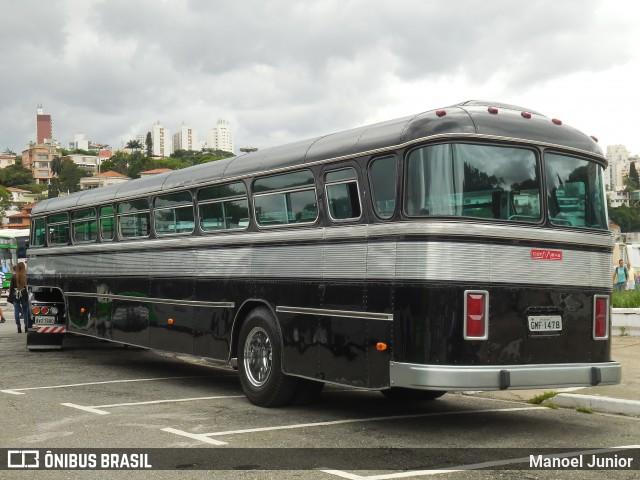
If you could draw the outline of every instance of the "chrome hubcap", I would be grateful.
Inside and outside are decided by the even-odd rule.
[[[266,331],[260,327],[254,327],[248,334],[244,347],[244,358],[243,362],[245,371],[248,379],[251,384],[256,387],[260,387],[264,385],[268,379],[272,368],[272,347],[270,339]]]

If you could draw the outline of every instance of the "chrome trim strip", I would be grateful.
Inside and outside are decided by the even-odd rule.
[[[104,299],[111,300],[138,301],[138,302],[151,303],[174,305],[183,305],[197,307],[224,308],[235,308],[235,302],[212,302],[200,301],[178,300],[149,297],[136,297],[123,295],[105,294],[99,294],[80,292],[65,292],[63,296],[72,297],[83,297]]]
[[[621,383],[621,363],[612,361],[599,363],[538,364],[522,365],[489,365],[475,366],[431,365],[390,362],[390,383],[392,387],[400,387],[418,389],[454,391],[481,390],[487,391],[505,389],[524,389],[587,386],[593,386],[594,371],[599,371],[599,385],[609,385]],[[506,385],[504,378],[509,379]]]
[[[155,249],[241,245],[297,243],[327,241],[364,240],[371,238],[427,236],[449,236],[475,239],[523,240],[533,242],[543,242],[604,248],[613,248],[614,242],[613,233],[606,231],[592,232],[530,226],[494,224],[456,220],[426,220],[422,221],[400,222],[362,225],[345,225],[332,227],[279,229],[268,231],[252,232],[209,234],[205,236],[193,236],[125,241],[40,248],[33,248],[28,251],[29,258],[70,253],[148,250]]]
[[[498,244],[444,240],[407,239],[402,241],[392,239],[373,242],[364,241],[266,245],[239,246],[210,248],[187,248],[175,251],[145,250],[32,257],[29,263],[30,284],[35,284],[46,277],[65,276],[98,279],[110,279],[120,277],[137,277],[170,281],[180,278],[190,281],[201,278],[257,280],[262,279],[296,280],[303,279],[328,281],[351,280],[357,281],[430,282],[473,282],[478,286],[509,284],[525,285],[539,285],[611,289],[612,251],[592,251],[563,248],[562,261],[539,261],[531,258],[532,247],[518,244]],[[144,265],[144,270],[140,272],[131,269],[130,265]],[[577,277],[566,272],[578,272],[582,273]]]
[[[389,314],[368,312],[348,311],[311,308],[280,306],[276,306],[276,312],[289,313],[307,315],[327,316],[332,317],[342,317],[359,319],[372,320],[393,321],[393,314]]]

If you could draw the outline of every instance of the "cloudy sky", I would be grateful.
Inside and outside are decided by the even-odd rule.
[[[39,102],[52,117],[54,137],[64,146],[82,131],[88,139],[118,148],[159,121],[173,132],[183,123],[196,129],[200,139],[220,118],[229,121],[234,131],[236,149],[243,146],[270,147],[474,99],[514,103],[556,118],[599,138],[601,146],[624,143],[633,154],[640,154],[640,0],[457,0],[304,0],[0,0],[0,154],[6,147],[20,153],[29,141],[35,140],[35,113]]]

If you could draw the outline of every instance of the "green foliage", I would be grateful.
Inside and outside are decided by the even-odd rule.
[[[59,181],[59,191],[72,193],[80,190],[80,186],[79,183],[81,178],[92,175],[81,168],[70,159],[64,159],[62,162],[58,179]]]
[[[146,145],[147,157],[151,157],[153,154],[153,144],[151,132],[148,132],[146,136],[145,143]]]
[[[633,190],[636,190],[640,188],[640,177],[636,168],[635,162],[634,162],[630,164],[629,181],[629,183]]]
[[[593,414],[594,412],[595,411],[591,408],[587,407],[577,407],[576,410],[577,411],[582,413]]]
[[[134,150],[138,150],[143,148],[143,147],[142,143],[138,140],[131,140],[127,142],[126,147],[127,148]]]
[[[4,218],[6,210],[10,207],[11,203],[12,196],[10,192],[4,187],[0,185],[0,219]],[[2,223],[1,219],[0,223]]]
[[[78,154],[90,156],[97,156],[98,152],[94,151],[90,151],[81,149],[75,149],[69,150],[61,148],[56,149],[60,154],[60,156],[65,156],[73,154]]]
[[[640,308],[640,290],[629,290],[621,292],[613,292],[611,299],[611,303],[612,307],[617,308]]]
[[[528,400],[529,403],[534,404],[540,405],[541,404],[547,400],[556,396],[559,393],[556,391],[547,391]]]
[[[21,161],[20,163],[16,162],[16,164],[7,166],[7,167],[0,169],[0,185],[7,187],[24,188],[21,186],[32,184],[34,181],[31,171],[23,167]]]
[[[629,207],[625,205],[621,205],[620,207],[614,208],[609,207],[609,218],[621,228],[621,232],[625,232],[640,231],[640,208],[635,206]]]

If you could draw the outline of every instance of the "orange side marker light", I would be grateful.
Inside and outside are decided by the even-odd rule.
[[[376,350],[381,351],[385,351],[387,348],[387,344],[383,342],[378,342],[376,345]]]

